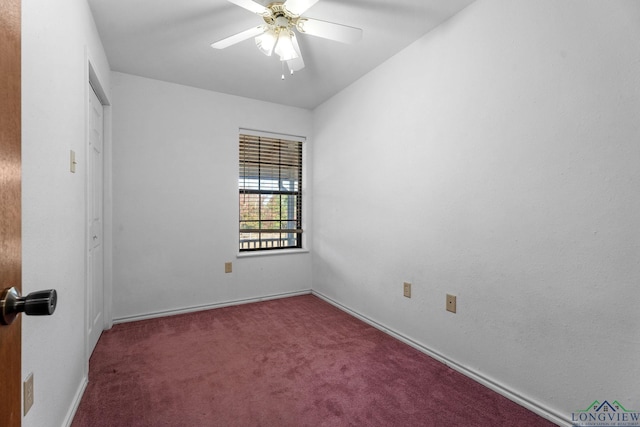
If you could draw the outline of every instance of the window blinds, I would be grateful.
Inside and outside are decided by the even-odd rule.
[[[241,133],[239,141],[240,246],[240,251],[301,247],[302,221],[302,141],[283,139],[275,137]]]

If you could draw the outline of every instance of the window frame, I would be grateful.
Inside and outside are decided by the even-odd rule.
[[[239,128],[238,137],[238,219],[237,244],[239,257],[248,256],[308,252],[305,247],[306,235],[304,228],[304,221],[306,217],[305,204],[306,193],[305,189],[306,159],[305,148],[306,137]],[[273,176],[278,185],[277,190],[267,184],[267,189],[260,188],[263,184],[260,172],[253,179],[258,181],[258,188],[247,187],[246,167],[242,151],[243,139],[264,139],[268,143],[277,140],[280,145],[292,142],[298,144],[295,150],[299,150],[297,165],[292,166],[282,162],[269,165],[278,167],[278,173]],[[293,196],[295,205],[293,218],[289,213],[284,219],[281,215],[276,219],[262,219],[262,213],[258,214],[258,227],[254,229],[242,229],[242,224],[253,220],[243,219],[241,202],[246,195],[257,195],[260,200],[257,205],[261,205],[262,197],[277,197],[281,204],[281,196]],[[294,189],[282,189],[282,169],[289,172],[297,167],[297,174],[292,181],[297,184]],[[252,247],[243,247],[242,235],[249,231],[258,234],[257,244]],[[296,233],[295,244],[283,246],[280,244],[288,239],[284,236]],[[263,227],[263,222],[280,222],[280,228],[271,228]],[[266,235],[273,230],[272,234],[278,234],[279,238],[262,239],[262,235]],[[268,240],[276,242],[273,246],[266,247],[262,243]],[[282,223],[290,223],[295,223],[294,227],[282,228]],[[252,163],[252,167],[257,167],[259,172],[263,166]],[[266,168],[269,174],[273,174],[273,169]]]

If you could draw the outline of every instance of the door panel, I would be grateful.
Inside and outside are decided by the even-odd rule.
[[[0,80],[0,289],[14,286],[21,291],[21,116],[21,53],[20,0],[1,0],[0,5]],[[9,427],[21,426],[21,316],[18,316],[10,326],[0,326],[0,405],[1,425]]]
[[[88,162],[87,178],[88,198],[88,243],[87,302],[88,311],[87,334],[89,355],[91,354],[104,328],[104,273],[103,242],[103,138],[104,109],[99,99],[93,90],[89,90],[89,138],[87,150]]]

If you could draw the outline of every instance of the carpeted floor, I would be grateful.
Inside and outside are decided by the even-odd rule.
[[[309,295],[118,325],[103,334],[90,361],[89,383],[71,427],[93,426],[389,426],[554,426],[544,419],[412,348],[339,310],[314,296]]]

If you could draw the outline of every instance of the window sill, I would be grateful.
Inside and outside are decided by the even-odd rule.
[[[236,256],[238,258],[246,258],[268,256],[293,255],[294,254],[305,254],[311,252],[307,249],[285,249],[281,250],[266,250],[262,251],[242,252],[238,252]]]

